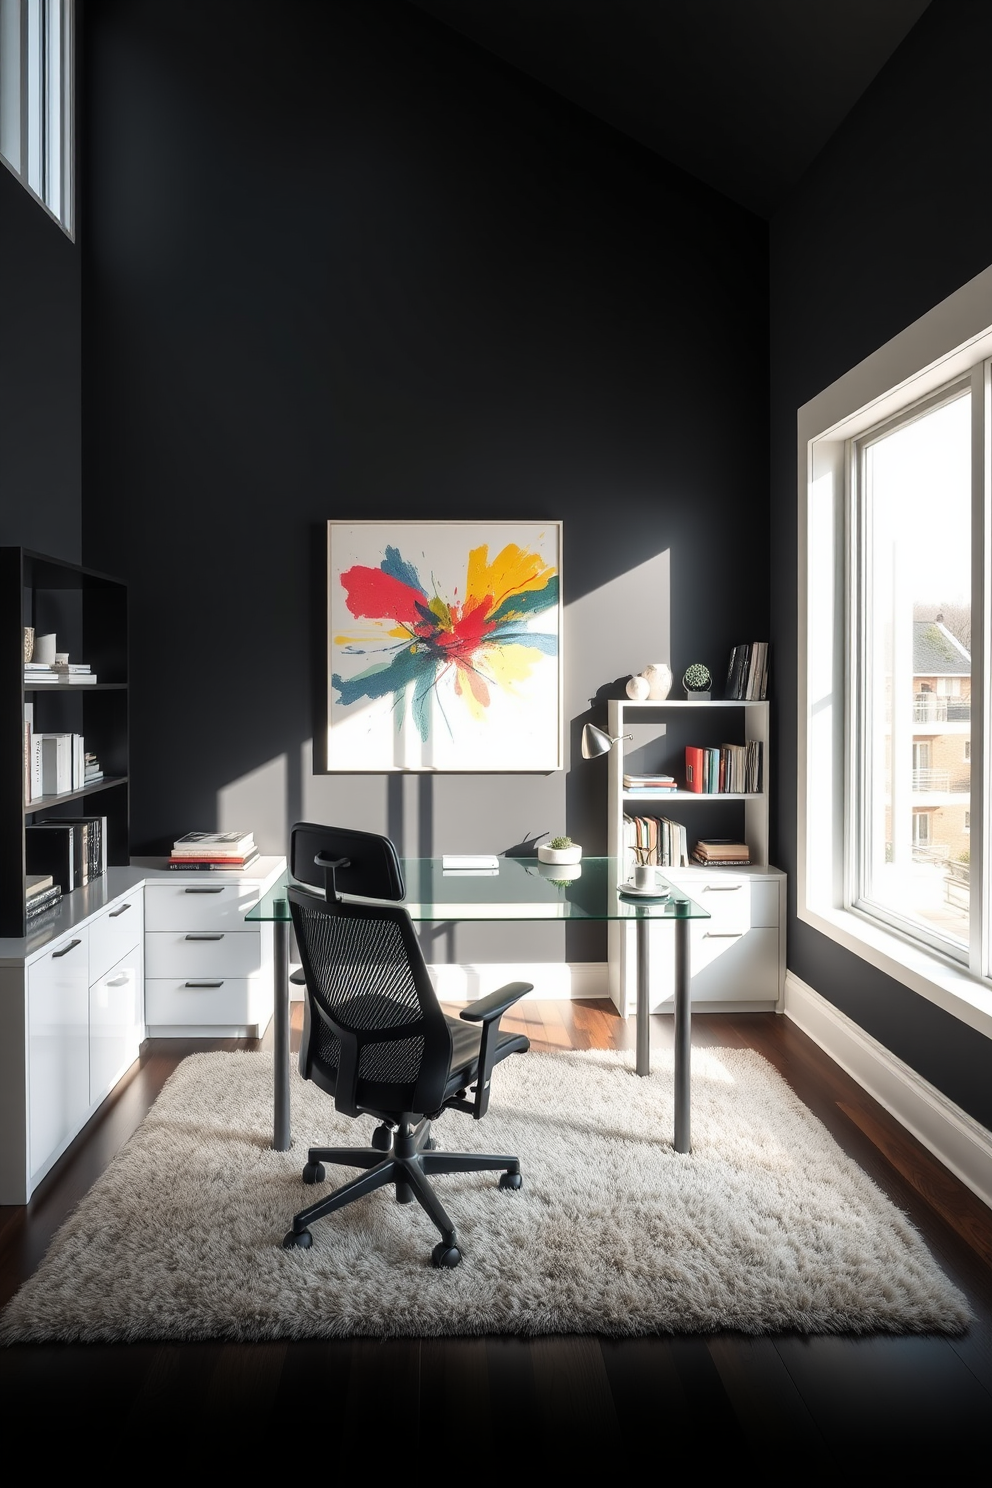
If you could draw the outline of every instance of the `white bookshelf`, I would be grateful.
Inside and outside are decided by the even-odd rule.
[[[627,878],[635,855],[624,839],[624,814],[667,817],[686,826],[689,854],[700,836],[739,836],[749,844],[751,864],[738,867],[662,866],[660,871],[710,911],[712,919],[692,923],[692,1003],[697,1011],[765,1011],[782,1009],[785,967],[785,873],[769,864],[770,704],[766,701],[720,700],[615,700],[608,702],[608,731],[619,743],[608,755],[608,813],[609,851],[620,859]],[[693,792],[681,785],[675,791],[624,791],[623,774],[665,771],[684,783],[686,745],[717,747],[752,740],[762,744],[760,790],[753,794]],[[633,928],[614,922],[609,929],[610,993],[619,1011],[626,1016],[635,1009]],[[672,1012],[674,987],[671,960],[661,927],[652,927],[652,948],[651,1011],[658,1013]]]

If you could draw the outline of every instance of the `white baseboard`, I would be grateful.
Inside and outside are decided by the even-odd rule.
[[[471,1002],[512,981],[526,981],[533,984],[533,992],[527,995],[539,1000],[578,1000],[609,997],[607,963],[563,963],[542,962],[521,964],[433,964],[429,967],[440,1000],[447,1002]]]
[[[992,1134],[793,973],[786,972],[784,1014],[791,1019],[958,1178],[986,1204],[992,1207]]]
[[[429,967],[439,998],[445,1002],[457,1003],[474,1001],[511,981],[525,981],[533,983],[534,989],[528,996],[544,1000],[583,1000],[609,997],[608,963],[541,963],[520,964],[433,964]],[[291,1000],[303,1000],[303,987],[290,984]],[[293,964],[291,972],[298,968]]]

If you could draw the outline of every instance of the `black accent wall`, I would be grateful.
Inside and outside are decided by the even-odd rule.
[[[0,545],[20,545],[75,563],[81,562],[81,255],[76,245],[5,164],[0,162],[0,473]]]
[[[978,0],[934,0],[771,224],[772,635],[778,659],[776,702],[779,866],[789,872],[789,968],[986,1127],[992,1127],[992,1045],[988,1039],[795,919],[796,818],[797,408],[992,263],[992,115],[988,107],[987,60],[992,44],[992,8]]]
[[[87,388],[85,529],[87,556],[131,580],[133,849],[150,853],[233,808],[271,850],[286,851],[285,828],[300,816],[390,832],[406,852],[501,851],[546,832],[570,831],[591,851],[606,849],[606,766],[579,760],[576,737],[586,717],[605,722],[604,696],[669,648],[676,673],[698,658],[722,674],[732,644],[767,631],[767,225],[404,3],[184,3],[180,0],[91,1],[87,8],[89,174],[85,271]],[[538,776],[312,776],[307,745],[320,721],[321,567],[328,518],[478,518],[562,519],[568,771]],[[602,936],[569,954],[602,959]]]

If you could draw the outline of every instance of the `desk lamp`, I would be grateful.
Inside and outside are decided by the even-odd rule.
[[[589,759],[594,758],[609,752],[613,745],[623,739],[632,740],[633,735],[629,733],[614,737],[609,736],[606,732],[588,722],[583,728],[581,742],[581,751],[583,758]]]

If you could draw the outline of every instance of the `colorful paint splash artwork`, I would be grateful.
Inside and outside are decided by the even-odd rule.
[[[548,541],[503,540],[493,524],[473,529],[472,524],[402,524],[395,539],[377,546],[378,561],[340,561],[329,574],[331,593],[332,720],[362,713],[380,723],[387,709],[394,730],[413,729],[422,746],[430,746],[430,767],[473,768],[471,759],[460,764],[450,751],[461,744],[485,749],[488,743],[514,751],[512,741],[490,739],[490,724],[500,731],[513,723],[516,740],[529,736],[527,720],[534,707],[557,727],[559,580],[557,531],[548,553]],[[350,526],[351,548],[362,546],[359,523]],[[554,707],[549,714],[547,688],[552,687]],[[473,530],[491,540],[472,542]]]

